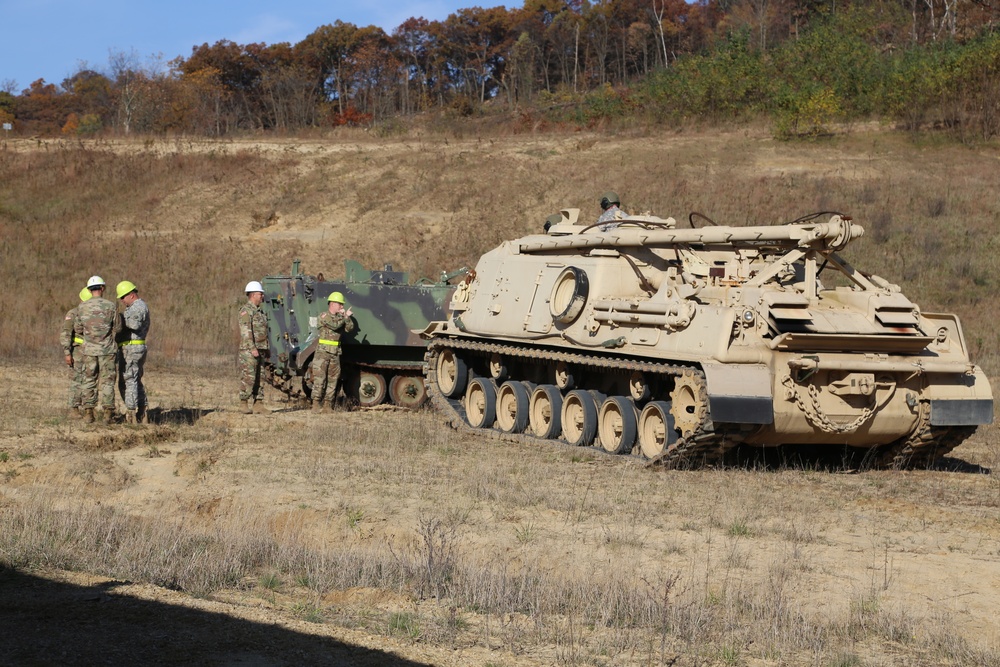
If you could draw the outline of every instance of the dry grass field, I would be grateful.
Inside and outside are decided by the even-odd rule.
[[[852,214],[870,233],[845,253],[851,262],[896,282],[925,309],[958,312],[975,358],[996,382],[1000,370],[997,289],[1000,176],[995,148],[962,149],[875,130],[809,144],[782,144],[754,131],[654,134],[637,130],[633,134],[356,136],[259,142],[9,143],[0,153],[0,273],[11,287],[0,322],[0,614],[5,634],[0,664],[187,663],[207,664],[632,665],[1000,666],[1000,487],[998,427],[984,427],[933,471],[854,471],[805,464],[659,472],[590,450],[513,444],[452,432],[433,411],[369,410],[315,415],[268,393],[269,414],[245,416],[236,412],[235,317],[246,280],[287,270],[296,257],[306,271],[340,275],[346,257],[427,275],[469,264],[501,240],[539,229],[546,215],[568,205],[596,218],[600,192],[616,188],[628,209],[685,218],[697,210],[724,224],[775,224],[823,209]],[[56,340],[61,317],[92,273],[137,282],[154,318],[147,382],[153,425],[84,426],[63,416],[67,382]]]

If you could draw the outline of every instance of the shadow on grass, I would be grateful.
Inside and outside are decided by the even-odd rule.
[[[770,448],[761,448],[742,445],[727,453],[726,464],[730,466],[772,471],[792,469],[847,473],[857,473],[873,469],[872,450],[853,447],[834,447],[827,445],[786,445]],[[952,457],[942,457],[931,465],[928,469],[942,471],[971,474],[992,474],[991,469]]]
[[[274,625],[240,619],[217,613],[140,599],[115,592],[120,582],[109,582],[89,587],[53,581],[0,566],[0,623],[4,637],[0,654],[0,665],[182,664],[187,665],[399,665],[404,667],[424,665],[386,652],[346,643],[327,637],[305,634]]]
[[[150,424],[165,425],[193,425],[204,416],[216,411],[212,409],[190,408],[185,408],[184,407],[167,409],[159,408],[150,408],[147,412],[147,419]]]

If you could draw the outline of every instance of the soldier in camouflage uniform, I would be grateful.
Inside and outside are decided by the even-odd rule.
[[[144,386],[142,379],[147,352],[146,340],[150,325],[150,317],[147,305],[138,295],[137,288],[131,281],[120,281],[116,288],[116,295],[125,307],[123,315],[121,335],[118,342],[119,386],[126,408],[126,421],[131,424],[142,423],[145,417],[147,404]]]
[[[82,403],[82,391],[84,376],[82,347],[83,343],[82,332],[76,329],[76,320],[77,306],[66,313],[60,336],[60,341],[64,354],[65,361],[70,370],[70,382],[68,404],[68,416],[73,419],[77,419],[82,416],[79,410]],[[80,302],[87,302],[91,297],[91,293],[87,288],[83,288],[79,294]]]
[[[353,331],[352,309],[344,310],[344,295],[339,292],[332,292],[328,298],[328,310],[320,315],[317,323],[318,343],[311,367],[313,383],[312,390],[312,408],[314,412],[320,412],[326,409],[323,402],[328,388],[330,389],[330,407],[335,402],[341,373],[340,359],[341,355],[340,338],[342,334]]]
[[[240,385],[239,400],[245,403],[245,414],[265,411],[262,401],[264,397],[262,378],[263,366],[269,357],[269,345],[267,316],[261,305],[263,301],[263,288],[260,282],[251,280],[244,289],[249,301],[241,307],[239,314],[240,342],[238,365],[240,373]]]
[[[620,223],[618,221],[622,219],[623,213],[620,209],[620,199],[616,192],[610,191],[603,194],[600,205],[603,212],[597,221],[600,231],[609,231],[618,227]]]
[[[116,358],[115,341],[121,326],[114,303],[103,298],[106,283],[98,276],[92,276],[87,286],[93,297],[77,307],[76,322],[84,342],[82,346],[84,378],[82,403],[86,423],[92,423],[99,392],[105,422],[110,423],[114,420],[115,400]]]

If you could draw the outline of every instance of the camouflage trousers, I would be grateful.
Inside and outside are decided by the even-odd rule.
[[[341,374],[340,353],[329,353],[318,349],[311,364],[312,382],[312,401],[322,403],[329,389],[331,402],[336,400],[338,384]]]
[[[146,395],[143,383],[144,366],[147,354],[147,347],[143,345],[126,345],[121,347],[118,356],[118,387],[125,404],[126,410],[133,410],[147,407]]]
[[[70,382],[68,398],[68,407],[71,409],[80,407],[82,403],[84,380],[84,356],[82,352],[82,348],[78,345],[73,348],[72,354],[73,366],[68,369]]]
[[[263,366],[264,361],[267,357],[267,351],[259,351],[259,357],[254,357],[250,351],[240,350],[238,360],[238,365],[240,377],[240,385],[239,400],[243,401],[253,398],[258,401],[262,401],[264,397],[262,378]]]
[[[83,355],[83,368],[84,378],[82,390],[82,408],[93,408],[97,406],[99,393],[102,408],[114,410],[115,402],[116,359],[115,354],[97,356]]]

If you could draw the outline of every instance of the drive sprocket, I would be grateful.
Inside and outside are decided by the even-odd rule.
[[[671,413],[674,418],[675,427],[684,438],[688,438],[700,429],[705,422],[708,412],[708,399],[707,388],[703,377],[690,370],[686,370],[676,379],[674,388],[671,392]]]

